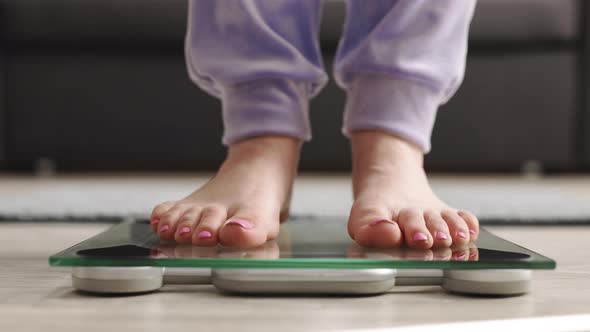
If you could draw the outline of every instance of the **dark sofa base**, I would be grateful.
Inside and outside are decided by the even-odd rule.
[[[214,170],[226,153],[220,143],[222,128],[218,101],[199,90],[188,80],[181,54],[168,51],[147,55],[131,52],[101,53],[86,51],[52,52],[22,49],[11,52],[7,60],[7,109],[13,110],[6,119],[8,170],[30,169],[40,157],[52,159],[60,170]],[[469,58],[465,82],[455,97],[440,111],[433,138],[433,152],[427,156],[427,167],[432,170],[518,170],[527,160],[537,160],[550,169],[572,170],[576,164],[574,145],[575,76],[576,58],[573,52],[528,53],[498,55],[474,54]],[[345,94],[332,83],[312,102],[311,117],[315,129],[313,141],[305,146],[301,163],[303,170],[324,170],[341,171],[350,169],[348,144],[340,132]]]

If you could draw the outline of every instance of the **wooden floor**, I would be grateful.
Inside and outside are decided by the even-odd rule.
[[[104,224],[42,224],[2,223],[0,227],[0,331],[160,331],[173,330],[198,331],[323,331],[380,328],[423,324],[583,314],[590,314],[590,227],[489,228],[496,233],[557,260],[557,271],[536,272],[533,292],[522,297],[500,298],[465,297],[448,294],[437,287],[409,288],[379,296],[365,297],[238,297],[218,294],[212,286],[166,286],[160,292],[131,297],[91,296],[77,293],[70,286],[69,270],[48,267],[47,257],[96,233],[108,226]]]

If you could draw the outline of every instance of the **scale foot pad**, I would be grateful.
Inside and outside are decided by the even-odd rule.
[[[159,290],[163,285],[163,281],[164,269],[155,267],[77,267],[72,269],[72,283],[74,288],[80,290],[88,292],[97,293],[125,294],[149,292]]]
[[[384,269],[348,270],[326,269],[217,269],[142,267],[77,267],[72,270],[72,279],[73,287],[79,290],[96,293],[126,294],[150,292],[158,290],[165,284],[212,284],[222,291],[247,294],[326,294],[373,295],[387,292],[396,286],[411,285],[439,285],[449,292],[465,294],[512,296],[530,292],[532,275],[531,270],[511,270],[507,269],[487,270],[406,270]]]

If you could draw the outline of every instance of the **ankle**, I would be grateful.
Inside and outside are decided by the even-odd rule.
[[[245,166],[245,162],[250,166],[276,165],[295,174],[298,163],[302,144],[301,140],[283,136],[260,136],[241,141],[231,145],[228,148],[228,153],[224,165],[225,167]]]
[[[424,155],[420,148],[416,145],[400,137],[378,130],[368,130],[364,131],[356,131],[351,134],[351,144],[353,159],[353,169],[372,167],[402,167],[406,166],[418,168],[423,168]]]
[[[240,156],[265,156],[271,153],[279,153],[289,155],[298,154],[301,148],[302,140],[285,136],[260,136],[243,140],[233,144],[228,147],[228,158]]]

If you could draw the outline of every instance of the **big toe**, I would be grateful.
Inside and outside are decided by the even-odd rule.
[[[390,214],[383,208],[368,206],[364,206],[361,202],[354,204],[351,210],[348,226],[349,235],[361,246],[379,248],[391,248],[398,247],[403,243],[403,239],[401,231],[397,223],[391,219]]]
[[[278,213],[276,218],[263,217],[259,214],[246,211],[238,211],[226,221],[220,229],[218,237],[221,245],[240,248],[251,248],[263,245],[267,240],[275,237],[278,232],[279,218]]]

